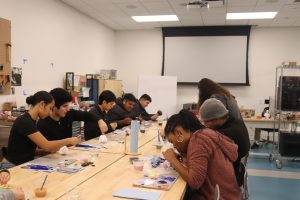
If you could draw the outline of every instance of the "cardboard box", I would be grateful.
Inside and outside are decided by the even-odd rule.
[[[243,118],[254,118],[255,116],[255,109],[240,109],[241,114]]]
[[[10,43],[11,41],[11,22],[8,20],[1,18],[0,19],[0,41],[7,43]]]
[[[13,107],[13,103],[9,102],[5,102],[4,104],[3,102],[2,110],[5,111],[12,111]]]

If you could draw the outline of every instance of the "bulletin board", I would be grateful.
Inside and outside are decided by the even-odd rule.
[[[143,94],[149,94],[152,99],[152,101],[146,109],[148,113],[154,114],[158,111],[156,110],[160,110],[164,113],[163,114],[162,118],[170,117],[172,115],[176,113],[177,93],[177,77],[173,76],[165,76],[145,75],[141,75],[140,77],[139,75],[138,88],[138,94],[137,98],[138,98]]]
[[[0,18],[0,95],[6,94],[10,94],[11,92],[11,22],[8,20]]]

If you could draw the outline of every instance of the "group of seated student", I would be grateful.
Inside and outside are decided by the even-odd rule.
[[[45,91],[39,91],[33,95],[26,98],[26,103],[30,106],[29,111],[22,115],[17,118],[14,123],[11,129],[10,134],[8,141],[8,147],[4,150],[3,154],[3,158],[1,162],[1,168],[8,168],[33,160],[35,156],[37,147],[41,149],[46,152],[54,152],[58,151],[61,147],[66,146],[75,145],[81,142],[81,139],[78,137],[71,137],[71,136],[54,140],[48,140],[39,130],[37,124],[37,120],[43,120],[52,115],[52,111],[54,107],[55,103],[52,95]],[[51,134],[55,134],[53,131]]]
[[[133,110],[136,103],[136,98],[131,94],[125,94],[122,100],[117,102],[115,106],[116,96],[110,91],[104,91],[99,96],[99,104],[90,110],[90,112],[69,109],[69,104],[71,103],[72,97],[67,91],[61,88],[56,88],[48,92],[44,91],[40,91],[31,96],[27,97],[26,102],[30,107],[29,111],[17,118],[11,129],[7,148],[3,150],[4,157],[1,162],[1,168],[8,168],[33,160],[37,152],[43,152],[48,153],[55,152],[63,146],[68,146],[77,144],[82,141],[80,137],[72,137],[72,123],[75,121],[84,121],[86,125],[85,130],[85,134],[86,140],[90,139],[130,124],[131,120],[137,118],[137,114]]]
[[[16,186],[8,184],[8,183],[10,179],[10,173],[8,170],[4,169],[2,170],[0,170],[0,199],[3,200],[25,200],[25,196],[24,192],[21,187]]]
[[[121,98],[116,99],[116,97],[114,93],[108,90],[102,92],[99,96],[98,101],[98,105],[97,105],[88,111],[97,117],[97,118],[102,119],[107,127],[105,131],[99,129],[95,123],[91,122],[85,122],[84,128],[85,140],[88,140],[97,137],[101,135],[112,131],[117,128],[121,128],[125,126],[129,125],[132,119],[147,120],[155,120],[160,116],[157,114],[150,114],[144,109],[152,102],[151,97],[147,94],[143,94],[138,101],[133,94],[127,93]]]

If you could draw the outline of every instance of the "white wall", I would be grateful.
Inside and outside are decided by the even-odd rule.
[[[156,29],[152,30],[148,30],[126,31],[116,31],[116,64],[118,72],[117,73],[118,79],[123,80],[123,90],[126,92],[131,92],[137,95],[138,87],[138,79],[139,75],[161,75],[162,57],[162,37],[160,29]]]
[[[247,87],[243,86],[228,87],[231,92],[236,96],[240,106],[247,108],[255,108],[257,114],[260,114],[264,106],[264,99],[275,95],[275,68],[280,65],[282,61],[297,61],[300,65],[300,27],[286,28],[254,28],[251,30],[249,51],[249,68],[250,82],[251,86]],[[139,74],[160,74],[162,65],[162,35],[160,29],[140,31],[118,31],[116,35],[116,48],[117,52],[116,57],[116,61],[118,68],[118,73],[123,81],[125,92],[133,92],[137,95],[137,80]],[[190,102],[197,102],[198,96],[197,86],[178,86],[177,99],[177,110],[181,108],[183,103]]]
[[[0,0],[0,17],[11,20],[12,31],[12,67],[23,67],[23,72],[22,87],[16,87],[16,95],[0,95],[0,106],[4,101],[13,100],[17,101],[18,106],[25,105],[25,95],[22,94],[24,89],[28,95],[40,90],[49,90],[55,87],[63,87],[63,81],[65,76],[65,72],[71,71],[77,74],[96,73],[105,68],[113,68],[115,65],[115,32],[92,19],[80,13],[57,0]],[[23,62],[24,58],[28,60],[24,65]],[[53,68],[50,63],[54,63]]]

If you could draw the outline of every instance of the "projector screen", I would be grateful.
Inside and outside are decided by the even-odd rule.
[[[166,76],[177,76],[178,83],[198,83],[203,78],[209,78],[219,83],[237,85],[249,85],[248,68],[248,39],[249,35],[245,34],[227,33],[224,31],[219,34],[215,32],[210,36],[210,30],[204,34],[197,35],[197,34],[189,35],[182,34],[182,31],[178,36],[175,30],[172,35],[164,34],[164,58],[162,74]],[[219,26],[218,29],[222,29]]]

